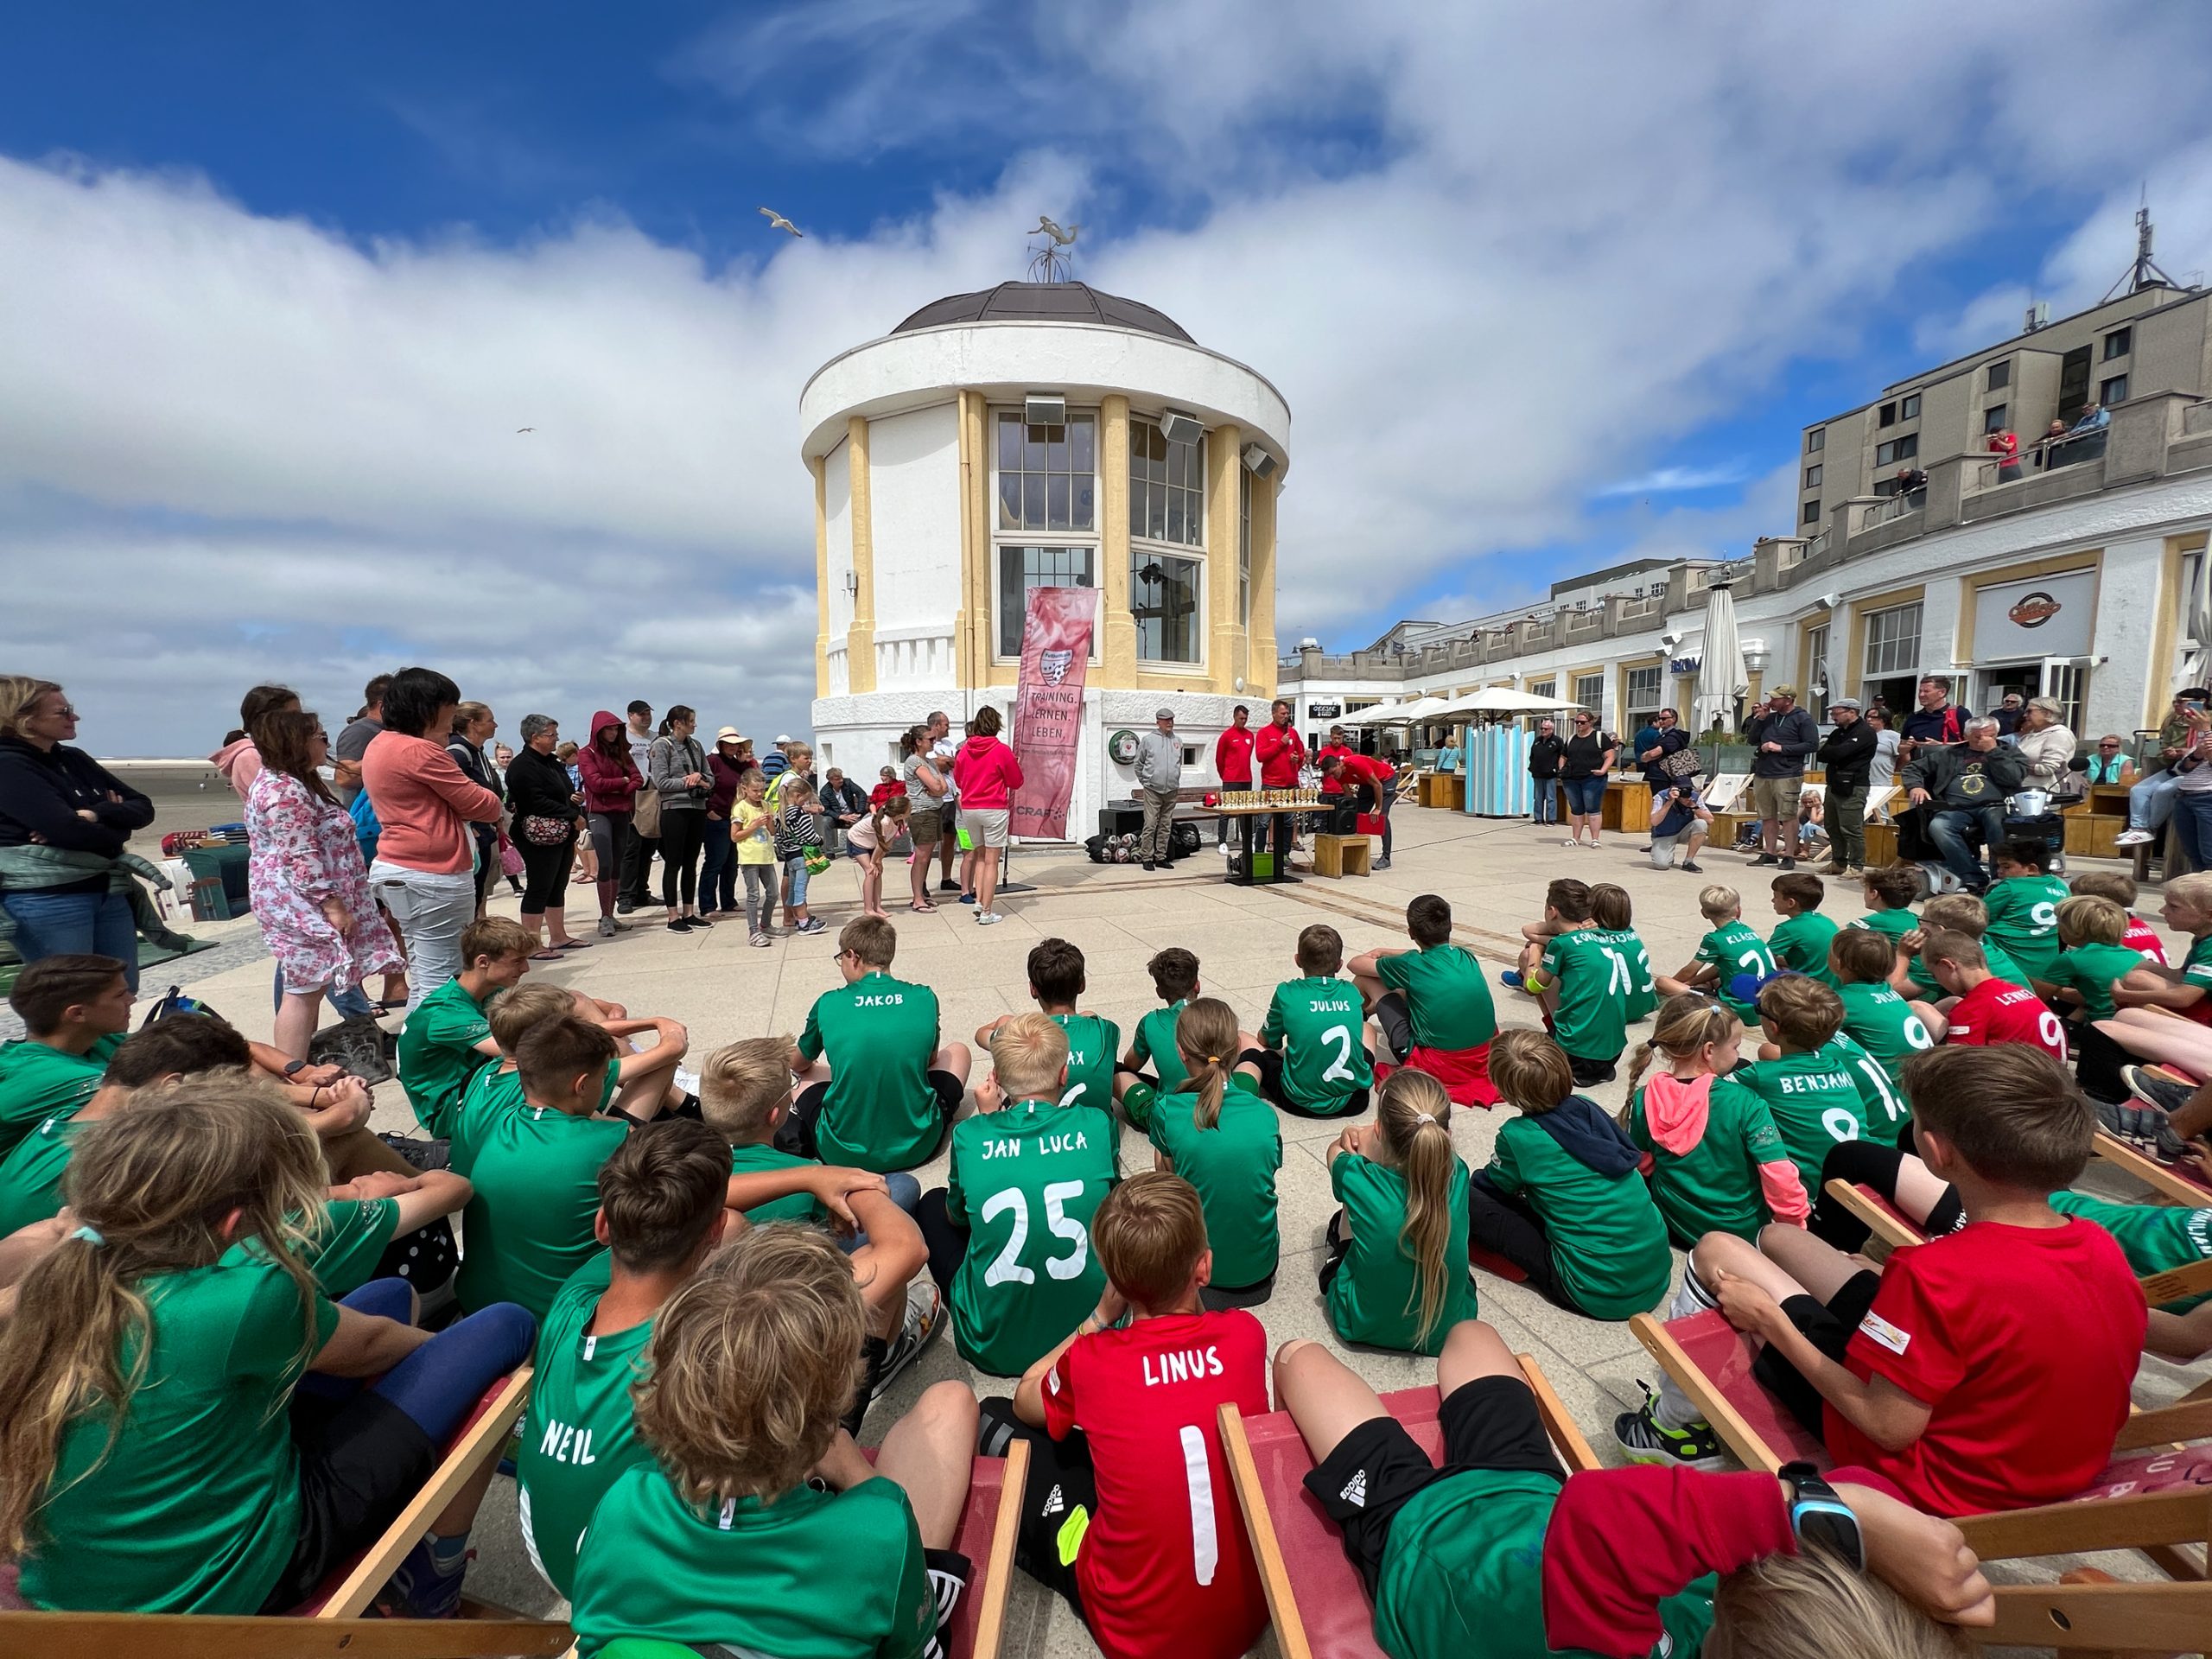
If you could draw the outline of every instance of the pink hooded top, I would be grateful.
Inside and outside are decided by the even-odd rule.
[[[264,767],[251,738],[242,735],[227,742],[207,759],[217,767],[242,801],[245,799],[255,779]]]
[[[1001,810],[1008,809],[1011,791],[1023,785],[1023,773],[1013,750],[995,737],[977,734],[968,738],[955,759],[952,773],[959,791],[960,805],[963,810]]]
[[[1654,1144],[1677,1158],[1688,1155],[1702,1142],[1709,1120],[1713,1076],[1708,1073],[1689,1079],[1679,1078],[1662,1070],[1656,1072],[1643,1086],[1643,1108],[1647,1128]],[[1786,1157],[1758,1166],[1762,1191],[1769,1210],[1778,1222],[1802,1226],[1809,1215],[1809,1205],[1802,1179],[1794,1163]]]

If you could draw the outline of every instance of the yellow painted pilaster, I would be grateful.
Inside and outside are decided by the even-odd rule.
[[[816,648],[817,698],[829,696],[830,682],[827,658],[830,632],[830,605],[825,490],[825,461],[818,456],[809,462],[814,493],[814,516],[817,610],[817,634]]]
[[[1098,497],[1103,636],[1101,666],[1105,685],[1120,688],[1134,687],[1137,669],[1136,627],[1130,609],[1129,575],[1130,548],[1129,495],[1130,401],[1125,395],[1111,394],[1102,399]]]
[[[849,460],[852,562],[855,582],[853,619],[846,634],[849,691],[856,696],[876,690],[871,494],[868,452],[869,426],[865,417],[855,416],[849,419]]]
[[[1210,429],[1206,443],[1208,637],[1207,664],[1210,688],[1217,694],[1231,693],[1234,681],[1243,674],[1244,631],[1238,614],[1239,472],[1242,429],[1231,423]]]
[[[982,517],[984,480],[988,476],[987,453],[983,447],[981,395],[964,388],[958,393],[957,417],[959,469],[961,559],[957,607],[953,624],[953,665],[956,685],[965,690],[980,684],[987,658],[979,661],[976,646],[982,630],[988,626],[988,604],[978,610],[979,570],[988,561],[988,531]]]
[[[1279,649],[1276,634],[1276,588],[1279,480],[1254,477],[1251,483],[1252,595],[1245,690],[1248,695],[1272,698],[1275,693]]]

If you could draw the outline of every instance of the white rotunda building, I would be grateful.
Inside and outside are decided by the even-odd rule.
[[[1212,779],[1212,741],[1241,701],[1263,725],[1275,684],[1274,605],[1277,498],[1287,473],[1289,410],[1279,391],[1258,372],[1202,346],[1159,310],[1075,283],[1014,283],[939,300],[817,369],[801,394],[802,455],[814,479],[818,625],[813,722],[819,762],[870,786],[906,728],[941,709],[960,724],[988,702],[1011,716],[1028,588],[1043,586],[1095,587],[1103,596],[1087,677],[1069,828],[1074,839],[1088,833],[1103,803],[1134,793],[1134,771],[1109,754],[1115,734],[1150,730],[1159,708],[1173,708],[1186,748],[1186,784]]]

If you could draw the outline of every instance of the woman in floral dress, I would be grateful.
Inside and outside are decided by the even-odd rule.
[[[366,974],[398,970],[404,959],[373,902],[351,817],[317,772],[327,754],[328,741],[317,715],[291,710],[264,715],[251,734],[264,766],[248,791],[246,808],[254,909],[267,943],[283,973],[284,994],[276,1016],[274,1046],[293,1058],[306,1059],[326,992],[359,982]]]

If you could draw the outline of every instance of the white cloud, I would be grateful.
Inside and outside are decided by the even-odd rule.
[[[2104,238],[2121,190],[2192,130],[2208,43],[2190,7],[2017,5],[1999,30],[1930,29],[1913,6],[1529,8],[1143,3],[1035,13],[867,3],[750,12],[684,54],[677,73],[725,89],[765,142],[804,152],[810,174],[899,149],[1007,158],[990,188],[944,195],[858,238],[763,238],[761,257],[715,269],[601,207],[509,246],[470,233],[359,244],[332,226],[253,214],[194,176],[0,161],[0,520],[11,577],[0,661],[63,672],[94,718],[88,741],[192,750],[219,731],[238,688],[264,673],[350,696],[367,670],[427,658],[514,715],[534,701],[568,718],[636,694],[747,722],[801,728],[812,657],[810,490],[795,454],[798,391],[816,365],[933,297],[1018,273],[1021,230],[1040,209],[1085,220],[1083,275],[1152,303],[1281,385],[1294,410],[1279,613],[1339,625],[1414,592],[1523,593],[1567,573],[1495,550],[1588,543],[1595,521],[1630,542],[1592,563],[1789,529],[1786,467],[1721,512],[1587,515],[1590,497],[1624,478],[1654,493],[1694,486],[1658,465],[1686,436],[1764,393],[1794,357],[1846,353],[1903,268],[1965,245],[2031,190],[2112,201],[2050,260],[2050,283],[2118,265]],[[2212,163],[2153,174],[2176,269],[2212,263]],[[2127,121],[2080,121],[2075,66],[2093,51],[2106,83],[2130,86]]]

